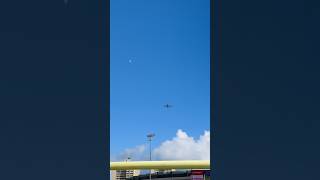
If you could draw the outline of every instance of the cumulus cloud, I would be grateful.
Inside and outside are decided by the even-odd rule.
[[[159,147],[154,148],[153,153],[153,159],[158,160],[210,160],[210,131],[206,131],[197,139],[188,135],[187,133],[180,129],[179,129],[176,134],[177,135],[170,140],[167,140],[161,143]],[[148,152],[147,154],[148,149],[146,145],[142,145],[131,148],[125,150],[114,158],[112,159],[123,161],[129,157],[133,160],[148,160]]]
[[[129,156],[131,159],[132,160],[145,160],[147,155],[146,156],[145,150],[146,152],[146,145],[140,145],[133,148],[130,148],[126,149],[121,153],[114,157],[111,157],[115,160],[120,161],[126,160]]]
[[[205,130],[204,134],[199,137],[199,139],[195,139],[191,137],[185,132],[183,130],[179,129],[176,134],[176,135],[177,136],[170,140],[168,140],[164,142],[158,147],[154,149],[153,153],[156,158],[160,160],[209,160],[210,158],[210,132]]]

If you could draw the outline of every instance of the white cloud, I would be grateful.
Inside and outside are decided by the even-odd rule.
[[[122,161],[126,160],[129,156],[132,160],[145,160],[146,156],[145,152],[146,150],[146,145],[140,145],[133,148],[130,148],[126,149],[121,153],[115,157],[114,157],[110,160]]]
[[[180,129],[176,132],[176,136],[169,140],[162,142],[159,147],[154,148],[153,153],[153,159],[158,160],[210,160],[210,131],[204,131],[204,134],[197,139],[190,137],[187,133]],[[124,161],[128,156],[133,160],[148,160],[148,155],[147,151],[148,149],[146,145],[142,145],[127,149],[120,154],[111,160]]]
[[[156,158],[156,159],[163,160],[209,160],[210,158],[210,132],[205,130],[204,134],[199,137],[199,139],[194,139],[194,138],[187,135],[188,134],[180,129],[176,132],[176,136],[172,140],[168,140],[164,142],[158,147],[154,149],[153,154]]]

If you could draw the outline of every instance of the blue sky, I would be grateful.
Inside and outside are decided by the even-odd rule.
[[[151,131],[155,133],[154,146],[175,136],[178,129],[184,129],[190,136],[197,137],[205,131],[209,130],[210,120],[210,52],[209,48],[210,42],[209,38],[210,34],[209,20],[210,16],[209,0],[111,0],[111,45],[111,60],[110,64],[111,88],[110,96],[111,120],[110,136],[111,154],[116,154],[128,148],[147,143],[146,134]],[[166,109],[162,106],[167,103],[172,104],[172,108]]]

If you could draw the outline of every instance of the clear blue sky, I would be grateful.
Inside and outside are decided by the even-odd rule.
[[[210,30],[209,23],[210,15],[209,0],[111,0],[111,73],[111,104],[111,129],[110,133],[111,147],[111,154],[116,154],[127,148],[146,143],[146,134],[151,131],[157,134],[153,144],[156,146],[163,141],[172,138],[178,129],[182,129],[192,136],[197,137],[205,130],[209,130],[210,120],[210,57],[209,42]],[[167,103],[174,105],[171,109],[166,109],[162,106]]]

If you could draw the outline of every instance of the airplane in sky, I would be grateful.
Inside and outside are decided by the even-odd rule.
[[[167,108],[171,108],[173,106],[169,104],[165,104],[164,107]]]

